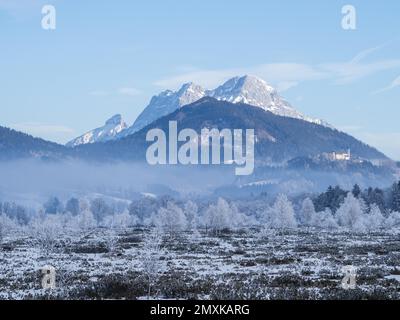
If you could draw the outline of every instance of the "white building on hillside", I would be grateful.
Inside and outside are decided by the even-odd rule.
[[[349,148],[347,152],[336,152],[336,151],[326,154],[327,158],[332,161],[350,161],[351,159],[351,151]]]

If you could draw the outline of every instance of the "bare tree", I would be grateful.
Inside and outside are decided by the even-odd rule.
[[[49,259],[51,254],[56,246],[59,236],[62,232],[62,225],[58,215],[46,215],[42,213],[41,215],[32,220],[31,225],[31,230],[38,244],[46,259]]]
[[[148,299],[150,298],[152,285],[154,285],[157,279],[162,268],[162,263],[160,259],[162,252],[161,247],[162,235],[160,234],[158,229],[153,229],[145,238],[143,245],[142,266],[143,272],[147,278],[148,284]]]
[[[168,202],[166,207],[159,208],[156,218],[156,225],[160,228],[166,232],[168,232],[171,238],[175,235],[182,231],[184,231],[187,227],[187,220],[185,215],[182,209],[176,205],[170,202]]]
[[[4,237],[5,227],[4,229],[3,215],[0,214],[0,245],[2,242]]]

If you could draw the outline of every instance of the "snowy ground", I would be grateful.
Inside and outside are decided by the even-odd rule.
[[[400,241],[398,233],[380,233],[365,235],[320,232],[315,230],[305,231],[265,232],[261,234],[255,229],[241,232],[225,233],[218,236],[212,236],[202,232],[198,234],[185,233],[173,238],[164,235],[158,258],[160,269],[151,280],[151,297],[162,299],[393,299],[400,299]],[[149,230],[135,229],[115,231],[98,229],[85,235],[67,234],[59,237],[52,248],[44,248],[39,241],[27,236],[16,234],[3,240],[0,248],[0,299],[7,299],[146,299],[148,295],[148,278],[143,275],[143,240]],[[56,269],[56,290],[41,290],[41,267],[52,264]],[[341,268],[350,264],[357,268],[357,287],[353,290],[342,289],[341,281],[344,276]]]

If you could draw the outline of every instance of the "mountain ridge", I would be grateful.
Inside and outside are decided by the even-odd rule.
[[[70,141],[65,145],[68,147],[73,147],[84,144],[88,144],[98,142],[103,142],[108,141],[114,139],[117,135],[128,127],[126,123],[122,120],[122,116],[120,114],[116,114],[105,122],[103,126],[89,131],[78,137]]]
[[[7,127],[0,126],[0,160],[11,160],[25,158],[55,159],[60,157],[66,155],[66,150],[65,146],[39,138],[33,136]]]
[[[125,137],[138,131],[152,122],[200,99],[206,97],[212,97],[218,100],[234,103],[244,103],[254,106],[281,116],[291,117],[322,125],[331,126],[324,121],[305,116],[296,110],[284,99],[279,95],[276,89],[260,78],[253,76],[246,75],[241,77],[235,77],[228,80],[213,90],[207,90],[200,86],[192,82],[184,84],[178,91],[165,90],[158,95],[153,96],[150,102],[135,121],[133,125],[120,133],[117,138]]]
[[[280,162],[303,156],[314,156],[326,152],[351,149],[353,155],[367,159],[388,159],[383,153],[345,133],[334,129],[300,119],[279,116],[272,113],[253,106],[240,103],[235,104],[210,97],[205,97],[153,122],[134,134],[130,135],[118,140],[108,141],[100,146],[97,144],[80,146],[76,148],[95,158],[97,151],[100,158],[115,159],[116,155],[125,159],[144,159],[145,151],[149,144],[145,139],[147,131],[153,128],[159,128],[168,132],[168,121],[178,121],[178,129],[191,128],[199,132],[203,127],[222,129],[255,129],[256,137],[256,158],[272,162]]]

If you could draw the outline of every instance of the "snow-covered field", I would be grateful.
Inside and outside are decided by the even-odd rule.
[[[260,231],[256,229],[221,233],[217,235],[204,232],[182,232],[171,237],[168,233],[156,236],[159,240],[158,245],[149,245],[149,238],[155,234],[150,229],[130,228],[116,230],[97,228],[89,232],[65,232],[50,244],[19,231],[4,238],[0,248],[0,299],[145,299],[149,298],[168,299],[383,299],[400,299],[400,240],[398,232],[361,234],[342,232],[324,232],[314,229],[301,229],[290,231]],[[342,268],[351,265],[357,268],[356,289],[344,290],[340,284],[344,276]],[[41,268],[51,264],[56,270],[56,289],[43,290]]]

